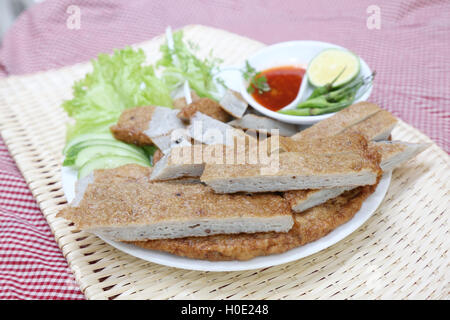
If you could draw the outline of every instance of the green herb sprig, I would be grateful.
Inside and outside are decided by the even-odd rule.
[[[249,84],[247,88],[247,93],[248,91],[251,95],[256,89],[260,95],[271,90],[271,89],[267,81],[267,77],[260,72],[257,72],[256,69],[251,66],[247,60],[246,63],[245,68],[243,71],[243,76],[245,80],[249,82]]]

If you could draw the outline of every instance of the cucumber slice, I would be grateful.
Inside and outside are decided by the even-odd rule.
[[[105,157],[100,157],[92,159],[87,162],[82,166],[78,172],[78,179],[80,179],[87,175],[91,172],[97,169],[110,169],[118,167],[126,164],[130,164],[134,163],[143,166],[149,166],[147,162],[136,159],[136,158],[120,156],[103,156]]]
[[[309,81],[313,86],[318,87],[324,86],[330,83],[342,72],[342,73],[336,80],[333,85],[333,87],[338,87],[350,82],[356,78],[360,71],[360,61],[359,57],[347,50],[334,48],[325,50],[320,53],[314,58],[310,62],[307,69],[307,74]]]
[[[76,168],[81,168],[85,163],[94,158],[105,156],[122,156],[134,158],[144,161],[148,161],[148,165],[150,165],[149,159],[145,156],[140,154],[135,153],[135,152],[125,148],[109,145],[93,145],[88,147],[84,148],[77,154],[76,159],[74,164]]]
[[[63,154],[66,154],[67,150],[69,150],[72,146],[81,142],[90,140],[99,139],[106,139],[115,140],[112,134],[110,133],[88,133],[90,134],[86,134],[80,135],[74,138],[67,142],[63,150]]]
[[[142,156],[146,156],[145,151],[139,147],[121,142],[116,140],[110,139],[96,139],[92,140],[82,141],[76,144],[71,146],[66,152],[66,156],[62,166],[71,166],[75,164],[75,161],[79,152],[85,148],[92,146],[101,145],[105,145],[112,146],[129,150],[129,151],[134,153],[137,157]]]

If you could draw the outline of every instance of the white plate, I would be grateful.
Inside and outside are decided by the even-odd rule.
[[[136,246],[107,239],[100,237],[106,242],[118,249],[133,256],[152,262],[167,266],[191,270],[208,271],[238,271],[264,268],[281,264],[297,260],[318,252],[340,241],[362,226],[378,207],[384,198],[389,186],[391,178],[391,173],[385,173],[382,178],[374,193],[367,198],[360,209],[351,220],[337,228],[326,236],[318,240],[303,246],[295,248],[283,253],[260,257],[255,258],[247,261],[219,261],[215,262],[186,258],[162,252],[140,248]],[[74,196],[74,190],[76,179],[76,172],[66,167],[62,167],[62,182],[63,190],[67,200],[70,202]]]
[[[292,65],[300,66],[305,68],[310,61],[322,51],[329,48],[337,48],[346,49],[342,47],[331,43],[316,41],[289,41],[268,46],[262,49],[247,59],[250,65],[259,71],[279,66]],[[259,104],[247,91],[248,84],[241,76],[240,83],[240,91],[242,95],[250,105],[258,111],[267,116],[284,122],[296,124],[310,125],[327,118],[335,113],[315,116],[297,116],[281,114],[270,110]],[[299,102],[303,101],[312,93],[313,89],[311,85],[309,85],[305,75],[302,85],[296,98],[293,102],[283,108],[283,110],[290,109],[294,109]],[[371,75],[372,71],[364,60],[360,56],[360,76],[366,77]],[[371,86],[361,97],[354,102],[366,101],[369,97],[373,88]]]

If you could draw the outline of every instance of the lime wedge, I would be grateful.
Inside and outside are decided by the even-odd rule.
[[[360,59],[355,54],[343,49],[327,49],[318,54],[309,64],[307,71],[307,75],[310,82],[313,86],[318,87],[326,85],[334,81],[333,87],[338,87],[352,81],[358,74],[360,70]]]

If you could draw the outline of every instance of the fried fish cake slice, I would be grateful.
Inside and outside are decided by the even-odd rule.
[[[123,111],[116,125],[111,126],[110,130],[116,139],[128,143],[134,144],[140,146],[152,145],[153,143],[150,137],[143,132],[147,130],[153,114],[156,108],[155,106],[145,106],[143,107],[139,107],[128,109]]]
[[[272,232],[251,234],[219,235],[204,237],[191,237],[178,239],[131,242],[142,248],[162,251],[181,256],[196,259],[215,261],[240,260],[248,260],[256,257],[282,253],[291,249],[314,241],[323,237],[336,228],[350,220],[359,210],[365,199],[373,193],[376,187],[375,185],[361,187],[348,191],[342,195],[323,204],[298,214],[294,215],[294,225],[288,233],[278,233]]]
[[[168,108],[153,106],[136,107],[123,111],[117,123],[109,128],[115,138],[124,142],[134,144],[140,146],[145,146],[154,144],[158,145],[157,138],[167,136],[173,129],[184,128],[182,121],[187,122],[198,112],[206,115],[221,122],[226,122],[230,120],[230,115],[222,109],[222,107],[215,101],[208,98],[199,98],[194,101],[180,110],[175,110]]]
[[[295,152],[285,152],[280,154],[276,173],[262,171],[268,166],[260,163],[255,165],[250,163],[225,165],[211,164],[206,164],[200,180],[213,188],[216,193],[251,192],[274,192],[296,190],[328,188],[333,187],[355,187],[374,184],[381,173],[379,166],[379,154],[373,154],[367,150],[362,149],[361,152],[350,152],[320,153],[313,150],[307,153]]]
[[[201,98],[199,99],[184,107],[183,107],[177,117],[186,122],[189,122],[191,118],[198,111],[215,119],[222,122],[226,122],[230,120],[230,115],[224,111],[220,104],[213,100],[208,98]]]
[[[302,140],[297,140],[287,137],[279,137],[279,144],[284,152],[292,152],[309,153],[313,152],[319,154],[330,154],[346,152],[353,152],[357,153],[366,152],[368,145],[368,141],[364,135],[356,132],[349,131],[349,132],[336,135],[335,136],[327,137],[314,138]]]
[[[72,203],[60,211],[59,215],[73,222],[79,229],[102,235],[110,239],[134,241],[140,240],[184,237],[247,232],[265,232],[269,231],[288,232],[293,224],[292,214],[285,200],[279,194],[267,194],[249,195],[245,194],[229,195],[216,194],[206,186],[200,183],[186,183],[154,182],[149,180],[153,168],[129,164],[122,167],[112,169],[96,170],[91,175],[79,180],[76,187],[76,203]]]
[[[163,151],[171,145],[171,134],[174,130],[186,128],[184,124],[177,116],[180,111],[169,108],[157,106],[145,106],[128,109],[123,111],[116,125],[111,126],[110,129],[116,139],[129,143],[141,146],[151,145],[155,144]]]
[[[383,172],[388,172],[408,161],[427,148],[431,144],[423,143],[411,143],[400,141],[387,141],[375,142],[371,141],[369,144],[369,148],[373,153],[377,153],[381,156],[380,167]],[[321,189],[309,190],[300,190],[285,192],[284,195],[285,199],[290,202],[292,210],[296,212],[300,212],[322,203],[341,194],[350,188],[340,187],[336,188]]]
[[[398,121],[391,113],[385,110],[382,110],[365,120],[359,123],[344,130],[343,133],[352,132],[356,132],[364,135],[368,140],[377,141],[383,140],[387,140]]]

